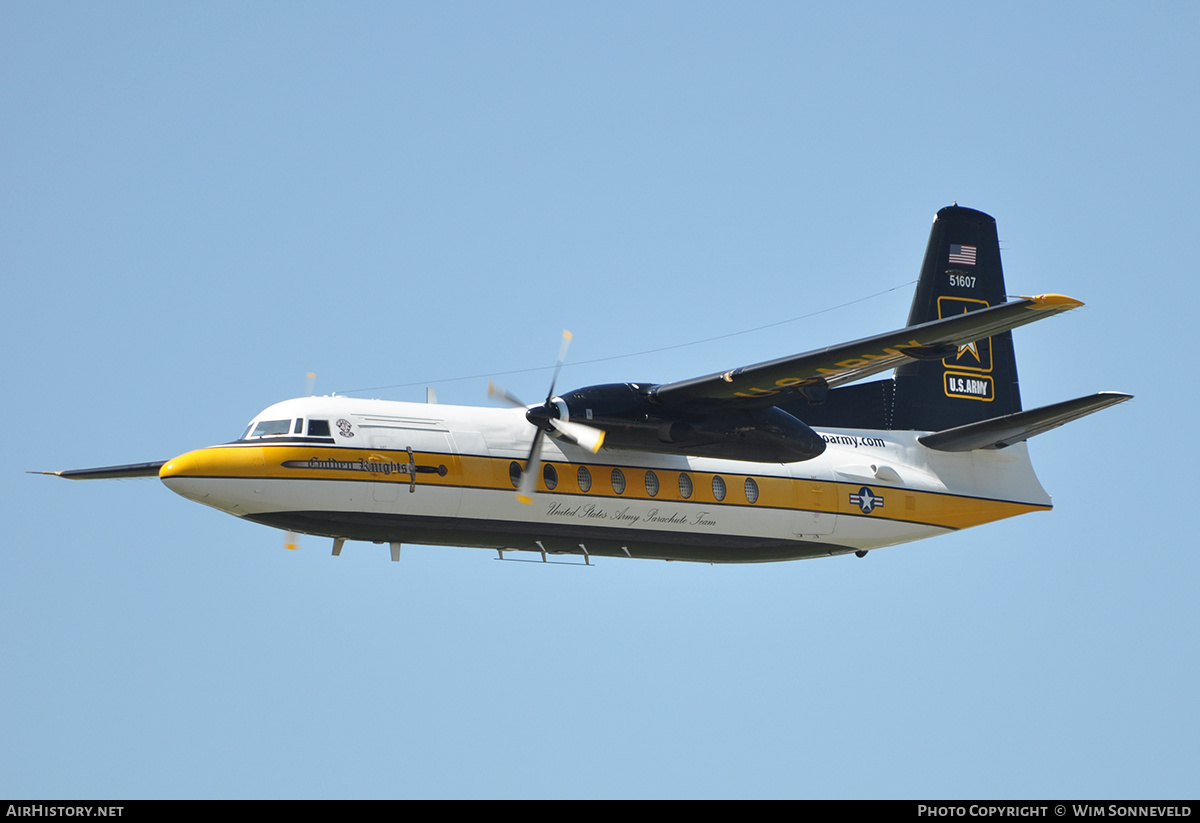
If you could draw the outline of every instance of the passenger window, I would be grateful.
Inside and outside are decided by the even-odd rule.
[[[726,486],[722,477],[714,475],[712,482],[712,489],[714,497],[718,502],[723,501],[727,492]]]
[[[622,471],[618,468],[614,468],[611,473],[611,482],[615,493],[619,495],[625,491],[626,485],[625,477]]]
[[[759,495],[759,489],[757,484],[752,478],[748,478],[745,480],[744,487],[745,495],[748,502],[752,504],[757,502]]]

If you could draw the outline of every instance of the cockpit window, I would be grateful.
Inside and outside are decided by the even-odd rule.
[[[328,420],[322,420],[310,419],[308,425],[308,436],[331,437],[331,432]]]
[[[277,435],[284,435],[288,434],[291,426],[291,420],[265,420],[259,422],[255,427],[249,437],[259,437]]]
[[[293,434],[301,434],[303,431],[303,418],[298,418],[295,420],[295,424]]]

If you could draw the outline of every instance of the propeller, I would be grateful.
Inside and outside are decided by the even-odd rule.
[[[594,453],[598,452],[604,441],[604,431],[565,419],[567,411],[564,403],[554,401],[554,392],[558,376],[573,336],[568,330],[564,330],[558,358],[545,402],[540,406],[529,407],[518,398],[493,382],[489,382],[488,391],[489,398],[506,402],[515,407],[527,408],[526,418],[536,429],[517,494],[518,501],[525,504],[532,504],[541,463],[542,438],[547,433],[554,433]]]
[[[298,550],[300,543],[299,533],[291,530],[286,530],[283,539],[283,548],[290,550]],[[316,374],[309,370],[306,374],[306,387],[305,392],[306,396],[312,396],[314,392]]]

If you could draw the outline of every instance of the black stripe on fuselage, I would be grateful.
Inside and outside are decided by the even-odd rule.
[[[691,532],[674,534],[658,531],[607,527],[603,530],[558,523],[544,524],[515,521],[452,518],[376,513],[327,511],[323,512],[279,512],[244,515],[244,519],[285,530],[366,542],[394,542],[540,552],[539,541],[548,553],[583,555],[582,543],[588,555],[721,563],[782,561],[844,554],[854,551],[851,547],[814,541],[720,535]]]

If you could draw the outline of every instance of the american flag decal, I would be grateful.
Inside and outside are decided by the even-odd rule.
[[[951,244],[949,248],[949,262],[973,266],[976,264],[976,253],[977,247],[972,245],[967,245]]]

